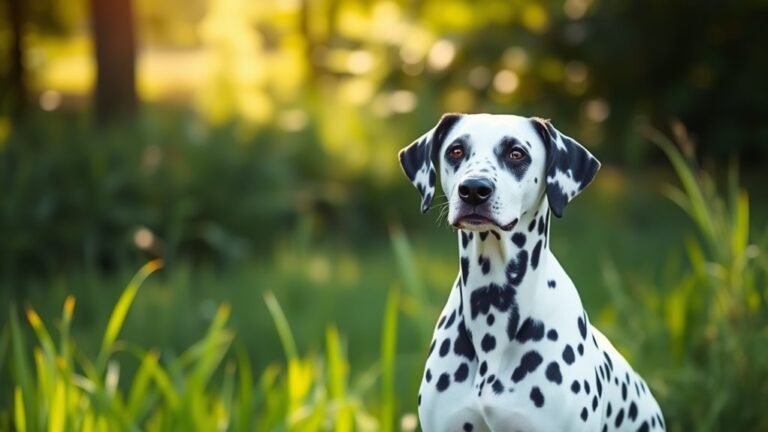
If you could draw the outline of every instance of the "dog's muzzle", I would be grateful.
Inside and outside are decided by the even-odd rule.
[[[461,229],[467,229],[491,226],[495,226],[505,231],[511,230],[516,225],[517,219],[509,224],[503,225],[496,220],[488,208],[488,203],[495,190],[495,186],[493,182],[486,178],[469,178],[462,181],[458,187],[458,194],[463,204],[461,213],[452,226]]]
[[[461,182],[458,188],[459,197],[460,197],[462,201],[471,206],[477,206],[486,203],[493,193],[495,188],[493,183],[489,180],[484,178],[470,178]]]

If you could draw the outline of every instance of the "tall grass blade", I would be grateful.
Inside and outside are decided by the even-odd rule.
[[[646,128],[644,132],[647,138],[661,149],[666,155],[682,184],[687,196],[688,205],[683,207],[697,224],[706,237],[708,242],[715,242],[717,238],[717,234],[711,212],[708,205],[701,187],[699,184],[693,171],[681,153],[669,139],[657,130],[652,128]]]
[[[236,421],[235,430],[239,432],[247,432],[249,429],[249,425],[253,424],[255,418],[253,414],[254,407],[253,404],[253,374],[247,352],[242,348],[237,354],[237,358],[239,373],[239,380],[237,405],[235,409],[236,415]]]
[[[395,383],[395,360],[397,348],[397,340],[398,318],[399,292],[395,289],[390,289],[387,300],[384,319],[382,328],[381,357],[381,401],[380,430],[383,432],[389,432],[394,431],[394,424],[396,408]]]
[[[347,399],[347,387],[349,367],[338,330],[335,326],[329,326],[326,331],[326,347],[328,366],[328,381],[330,397],[332,401],[337,408],[335,419],[335,432],[351,432],[353,428],[353,413]]]
[[[27,412],[25,408],[25,404],[24,400],[25,398],[24,393],[21,387],[17,386],[14,389],[14,427],[17,432],[26,432],[27,428]]]
[[[149,351],[142,357],[140,366],[133,379],[129,393],[126,410],[129,417],[134,419],[139,418],[143,415],[144,402],[150,398],[150,393],[154,370],[158,367],[159,354],[155,351]]]
[[[407,237],[400,227],[394,225],[390,227],[390,237],[398,268],[403,279],[405,287],[421,308],[426,309],[430,309],[430,304],[425,287],[417,269],[416,262],[413,252]],[[433,324],[429,319],[420,319],[418,323],[420,331],[422,335],[422,340],[427,340],[431,333]]]
[[[12,374],[16,384],[14,413],[16,413],[17,421],[22,420],[24,430],[28,422],[32,422],[32,426],[36,424],[37,416],[37,408],[34,385],[28,364],[26,348],[23,335],[16,310],[12,306],[10,314],[10,323],[13,361],[12,366]],[[18,424],[17,428],[21,429]]]
[[[55,384],[54,392],[51,404],[48,423],[48,432],[64,432],[64,428],[66,423],[66,413],[67,409],[66,404],[66,396],[65,394],[67,390],[63,381],[58,379]]]
[[[289,362],[298,358],[298,352],[294,338],[287,319],[275,296],[272,292],[268,291],[264,293],[264,299],[273,321],[275,325],[282,345],[287,359]]]
[[[50,367],[54,367],[53,363],[56,357],[56,350],[54,342],[50,334],[39,316],[33,308],[29,307],[26,310],[26,314],[29,324],[33,329],[41,345],[46,356],[46,359]]]
[[[10,342],[10,338],[9,327],[4,326],[0,332],[0,373],[2,373],[9,350]]]
[[[110,316],[102,342],[101,347],[96,364],[98,369],[101,370],[106,366],[106,361],[121,330],[129,309],[141,285],[148,276],[163,266],[163,261],[158,259],[148,262],[137,272],[119,298]]]

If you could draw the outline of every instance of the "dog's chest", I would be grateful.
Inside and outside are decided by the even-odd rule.
[[[491,290],[484,293],[484,297],[469,298],[471,291],[454,286],[436,327],[419,395],[419,410],[424,431],[507,431],[568,430],[566,418],[578,418],[578,410],[569,394],[572,381],[583,382],[593,372],[580,366],[592,363],[584,358],[593,355],[586,345],[586,317],[570,282],[563,274],[553,271],[551,282],[545,278],[535,289],[552,291],[540,293],[540,303],[549,305],[546,310],[519,309],[516,295]],[[579,422],[584,426],[593,427],[599,423],[598,415]]]

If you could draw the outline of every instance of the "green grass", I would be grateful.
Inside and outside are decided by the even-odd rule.
[[[143,281],[159,264],[150,262],[122,289],[130,273],[104,278],[90,274],[66,275],[27,286],[22,318],[11,306],[0,335],[0,429],[47,430],[396,430],[409,423],[416,409],[415,397],[431,328],[457,270],[455,234],[438,224],[430,228],[393,225],[388,240],[375,237],[362,246],[335,240],[315,241],[298,232],[274,247],[269,257],[225,269],[176,262]],[[665,412],[670,431],[766,430],[768,419],[758,402],[768,396],[768,297],[766,287],[768,237],[750,214],[749,200],[732,173],[727,194],[718,194],[714,182],[662,135],[649,135],[671,159],[683,189],[666,188],[672,202],[654,195],[655,185],[672,181],[667,176],[649,186],[641,182],[654,176],[618,178],[608,170],[590,192],[570,206],[564,219],[553,221],[553,250],[576,283],[592,319],[649,381]]]

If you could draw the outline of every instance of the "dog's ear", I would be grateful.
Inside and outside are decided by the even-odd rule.
[[[562,216],[565,206],[591,182],[602,164],[586,149],[573,139],[559,132],[548,120],[533,117],[532,122],[534,128],[544,143],[547,157],[546,164],[546,193],[551,210],[558,217]]]
[[[437,178],[437,168],[440,152],[444,139],[450,131],[461,118],[461,114],[445,114],[433,128],[398,153],[401,166],[404,172],[421,194],[421,210],[424,214],[429,208],[434,197]]]

